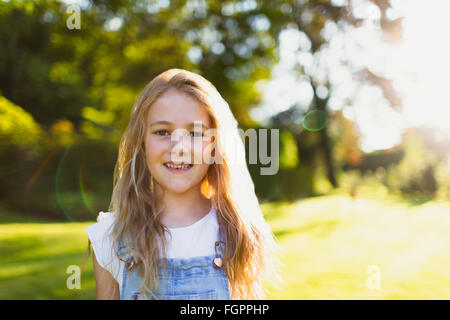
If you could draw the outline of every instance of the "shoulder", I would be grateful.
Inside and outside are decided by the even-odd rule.
[[[99,264],[111,273],[118,282],[119,280],[119,270],[120,266],[113,248],[113,238],[111,234],[112,229],[115,218],[115,214],[111,212],[100,212],[97,218],[97,222],[86,227],[86,231],[96,257]]]
[[[101,211],[97,217],[97,222],[86,227],[86,231],[89,238],[92,242],[103,239],[109,236],[115,219],[115,214],[111,212],[105,212]]]

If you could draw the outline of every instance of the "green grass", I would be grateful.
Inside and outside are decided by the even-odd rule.
[[[93,274],[91,259],[87,262],[81,277],[81,289],[67,289],[66,282],[70,274],[65,272],[70,265],[80,265],[87,245],[87,239],[84,228],[90,223],[9,223],[0,225],[0,254],[2,262],[0,269],[0,299],[95,299],[95,282]]]
[[[357,199],[353,201],[347,197],[338,194],[334,196],[327,196],[314,198],[292,204],[283,204],[279,206],[272,204],[264,205],[263,209],[282,248],[282,260],[285,265],[282,275],[284,282],[278,289],[267,283],[268,299],[450,299],[450,237],[449,233],[450,217],[450,203],[426,202],[421,205],[393,200],[367,199]],[[374,272],[367,269],[372,266],[379,270],[380,287],[373,289],[368,283],[369,278],[373,278]]]
[[[420,204],[399,201],[395,198],[384,199],[380,198],[352,200],[341,193],[329,196],[317,197],[293,203],[270,203],[262,205],[262,209],[276,236],[278,242],[284,249],[281,256],[285,267],[281,275],[285,282],[278,289],[267,283],[268,299],[450,299],[450,237],[449,233],[450,219],[450,203],[436,202],[427,202]],[[0,299],[95,299],[95,284],[91,258],[86,264],[81,277],[81,289],[69,290],[66,286],[68,266],[81,264],[87,244],[85,227],[94,222],[80,223],[26,222],[22,217],[15,219],[13,214],[0,213]],[[370,275],[367,271],[369,266],[376,266],[380,271],[380,289],[368,289],[367,282]]]

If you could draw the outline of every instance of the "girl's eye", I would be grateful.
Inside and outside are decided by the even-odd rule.
[[[154,134],[158,135],[167,136],[165,135],[170,135],[170,134],[167,130],[161,129],[163,130],[158,130],[154,132]],[[194,137],[202,137],[204,136],[203,132],[190,132],[191,136]]]
[[[162,135],[159,133],[163,132],[161,133],[168,133],[168,131],[166,130],[160,130],[153,132],[158,135]],[[165,134],[161,134],[164,136],[165,136]]]
[[[203,137],[204,136],[203,132],[191,132],[192,135],[193,133],[193,137]]]

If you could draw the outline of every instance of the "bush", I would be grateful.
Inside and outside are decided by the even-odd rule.
[[[9,145],[14,145],[21,149],[36,152],[44,135],[44,132],[39,125],[30,114],[4,97],[0,95],[0,143],[1,147],[5,147]]]
[[[438,191],[436,195],[437,199],[449,201],[450,199],[450,159],[446,162],[444,161],[438,164],[435,169],[436,178],[438,186]]]
[[[77,138],[71,146],[58,145],[54,147],[43,148],[41,152],[29,159],[24,157],[24,151],[13,145],[8,146],[0,159],[2,171],[2,183],[0,187],[0,198],[2,203],[9,208],[24,215],[43,217],[52,219],[80,221],[90,219],[100,211],[108,209],[112,188],[113,171],[115,162],[117,158],[117,148],[113,144]]]
[[[405,137],[404,144],[405,153],[403,158],[400,162],[398,166],[391,167],[387,170],[386,183],[390,190],[408,196],[435,197],[438,187],[434,172],[434,168],[437,162],[436,156],[426,148],[422,138],[417,135],[411,134]]]

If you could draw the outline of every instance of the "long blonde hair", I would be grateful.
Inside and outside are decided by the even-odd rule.
[[[158,220],[159,213],[155,209],[155,197],[150,187],[152,178],[146,163],[144,143],[148,110],[155,101],[166,91],[174,88],[195,98],[207,111],[214,127],[218,133],[215,137],[216,150],[221,155],[221,162],[211,164],[201,184],[201,192],[208,198],[212,199],[217,211],[218,222],[225,235],[226,243],[223,254],[224,266],[229,282],[231,299],[266,299],[262,283],[266,280],[277,282],[281,280],[277,270],[281,264],[278,258],[279,247],[275,240],[269,226],[262,216],[254,190],[254,186],[245,163],[245,153],[242,141],[237,133],[237,124],[228,105],[211,83],[200,75],[181,69],[170,69],[157,76],[147,84],[133,106],[129,123],[120,141],[117,163],[114,170],[114,186],[109,211],[115,214],[114,226],[111,234],[116,244],[121,240],[131,245],[133,257],[141,279],[141,293],[153,296],[159,285],[158,270],[159,266],[158,259],[162,260],[164,269],[168,263],[165,257],[166,247],[165,228]],[[223,141],[226,129],[233,140],[232,146],[233,150],[226,150]],[[237,156],[244,159],[244,163],[231,163],[230,154],[237,151]],[[161,258],[160,249],[163,254]]]

